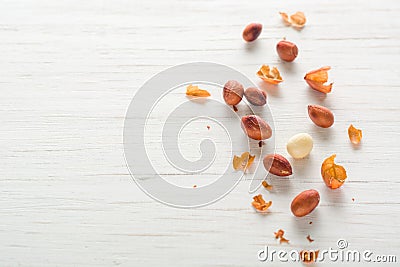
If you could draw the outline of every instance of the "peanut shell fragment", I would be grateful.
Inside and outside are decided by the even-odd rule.
[[[348,129],[348,133],[350,141],[354,144],[357,145],[361,142],[362,136],[362,130],[356,128],[351,124]]]
[[[280,229],[276,232],[274,232],[275,238],[275,239],[282,238],[284,234],[284,230]]]
[[[262,183],[263,187],[269,191],[273,189],[273,186],[269,184],[268,183],[268,182],[264,180]]]
[[[192,85],[188,85],[187,88],[186,95],[191,96],[202,97],[206,97],[210,96],[210,93],[206,90],[201,89],[197,86]]]
[[[311,71],[306,74],[304,78],[310,87],[313,89],[326,94],[331,92],[333,83],[332,83],[325,85],[325,84],[328,80],[328,72],[331,68],[332,67],[326,66],[320,68],[316,70]]]
[[[257,71],[257,76],[263,80],[264,81],[271,84],[278,84],[283,81],[283,80],[278,69],[275,67],[270,68],[270,66],[266,65],[262,65],[258,72]]]
[[[336,156],[335,154],[334,154],[323,161],[321,168],[321,174],[324,181],[327,186],[332,189],[336,189],[342,186],[345,181],[347,177],[346,171],[343,166],[335,164],[334,160]]]
[[[241,170],[245,171],[253,164],[255,157],[255,155],[252,155],[248,152],[244,152],[240,157],[235,155],[233,159],[233,166],[234,170]]]
[[[293,14],[289,17],[287,13],[283,12],[279,12],[283,21],[286,25],[290,26],[290,25],[296,28],[302,28],[304,27],[306,22],[306,18],[304,13],[300,11],[298,11],[294,14]]]
[[[266,212],[271,205],[272,205],[272,201],[266,202],[265,201],[262,196],[261,194],[258,195],[253,197],[253,200],[252,205],[256,210],[257,211],[263,213],[261,212]]]
[[[289,240],[287,239],[283,236],[284,234],[284,230],[280,229],[276,232],[274,232],[275,236],[275,239],[279,239],[280,244],[285,243],[289,243]]]
[[[304,263],[311,263],[316,261],[318,257],[319,251],[320,250],[303,250],[299,252],[300,258]]]

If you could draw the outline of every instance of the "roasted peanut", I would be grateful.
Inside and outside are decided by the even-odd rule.
[[[262,24],[258,23],[249,23],[251,24],[247,25],[243,31],[243,35],[242,33],[243,39],[247,42],[251,42],[257,39],[261,33],[262,29]]]
[[[298,54],[298,50],[297,46],[293,43],[285,40],[283,40],[279,42],[276,47],[277,52],[280,58],[285,61],[290,62],[294,61]]]
[[[256,140],[262,140],[270,138],[272,135],[272,130],[268,124],[268,123],[256,115],[249,115],[247,116],[243,116],[241,120],[241,126],[243,130],[247,135],[250,138]]]
[[[272,174],[279,176],[288,176],[292,174],[292,168],[290,163],[286,158],[281,155],[277,154],[269,154],[264,157],[263,162],[265,169],[268,171]]]
[[[254,105],[257,106],[262,106],[266,104],[266,98],[267,96],[265,92],[254,87],[250,87],[245,90],[244,95],[248,101],[249,102]]]
[[[308,114],[311,120],[318,126],[324,128],[328,128],[332,126],[334,122],[334,116],[332,112],[327,108],[319,105],[309,105],[308,108]]]
[[[229,80],[229,81],[225,83],[223,91],[223,97],[225,102],[229,105],[236,105],[242,100],[244,92],[244,89],[242,85],[237,81],[233,80]]]
[[[318,206],[320,200],[320,196],[318,192],[318,191],[311,189],[302,192],[296,196],[293,200],[291,204],[291,210],[293,214],[297,217],[302,217],[309,214],[310,213]]]

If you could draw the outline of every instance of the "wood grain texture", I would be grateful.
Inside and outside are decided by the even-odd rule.
[[[395,0],[379,1],[243,1],[180,1],[57,1],[41,0],[37,1],[0,1],[0,89],[1,145],[0,170],[0,266],[244,266],[267,265],[257,260],[257,251],[268,245],[274,248],[335,248],[338,238],[345,238],[353,249],[369,249],[378,254],[395,254],[400,261],[400,184],[398,180],[400,152],[399,142],[400,136],[400,37],[399,2]],[[272,181],[276,189],[274,193],[261,192],[272,201],[271,214],[260,217],[250,206],[252,196],[247,193],[248,181],[243,181],[223,200],[204,208],[184,210],[167,207],[150,199],[133,183],[125,164],[123,155],[122,132],[125,113],[134,93],[147,79],[169,66],[191,61],[211,61],[229,65],[246,74],[268,92],[268,101],[275,118],[277,152],[286,155],[285,144],[289,137],[299,132],[308,132],[314,137],[315,147],[310,157],[302,161],[291,160],[296,175],[288,179],[276,179]],[[331,191],[326,188],[319,175],[320,162],[332,153],[336,153],[338,162],[346,167],[349,178],[341,190]],[[290,214],[289,202],[299,191],[314,188],[321,192],[321,205],[309,217],[297,219]],[[334,83],[333,92],[325,98],[308,88],[302,78],[306,72],[325,65],[331,65],[330,78]],[[324,104],[334,112],[336,120],[333,128],[326,130],[316,128],[307,117],[307,104]],[[268,87],[258,81],[255,72],[264,63],[278,66],[285,81],[277,88]],[[275,52],[275,45],[283,36],[299,45],[299,56],[293,64],[281,63]],[[278,11],[293,12],[303,10],[309,20],[302,32],[286,27],[280,21]],[[264,24],[263,32],[255,44],[247,45],[241,40],[241,32],[245,24],[256,20]],[[348,141],[347,128],[352,123],[363,130],[364,138],[361,148],[354,149]],[[290,245],[280,246],[273,237],[273,232],[280,228],[285,229]],[[306,239],[308,233],[316,241],[310,245]]]

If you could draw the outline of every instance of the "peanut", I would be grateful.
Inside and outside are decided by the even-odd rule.
[[[256,140],[262,140],[270,138],[272,135],[272,130],[268,124],[268,123],[256,115],[249,115],[247,116],[243,116],[241,120],[241,126],[243,130],[247,135],[250,138]]]
[[[250,87],[245,90],[244,95],[248,101],[249,102],[254,105],[257,106],[262,106],[266,104],[266,98],[267,96],[265,92],[254,87]]]
[[[277,154],[269,154],[264,157],[263,162],[265,169],[271,173],[277,176],[288,176],[292,174],[292,168],[290,163],[286,158],[281,155]]]
[[[310,213],[318,206],[320,200],[320,196],[318,192],[318,191],[311,189],[302,192],[296,196],[293,200],[291,204],[291,210],[293,214],[297,217],[302,217],[309,214]]]
[[[244,89],[242,85],[238,81],[232,80],[230,80],[225,83],[223,91],[223,97],[225,102],[229,105],[236,105],[242,100],[244,92]]]
[[[243,31],[242,38],[247,42],[251,42],[257,39],[261,33],[262,29],[262,24],[258,23],[249,23],[251,24],[247,25]]]
[[[319,105],[309,105],[308,108],[308,114],[310,118],[314,123],[316,125],[323,128],[328,128],[332,126],[334,122],[334,116],[332,112],[327,108]]]
[[[297,46],[293,43],[285,40],[281,40],[276,46],[277,52],[280,58],[285,61],[290,62],[294,61],[298,54],[298,50]]]

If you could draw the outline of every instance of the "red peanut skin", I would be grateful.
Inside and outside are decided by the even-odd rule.
[[[295,60],[298,54],[298,50],[297,46],[293,43],[285,40],[278,42],[276,49],[278,54],[281,59],[287,62],[291,62]]]
[[[236,105],[241,102],[241,101],[243,97],[244,91],[243,85],[238,82],[234,80],[230,80],[225,83],[223,90],[223,97],[225,102],[229,105]]]
[[[254,87],[250,87],[245,90],[244,95],[249,103],[250,103],[256,106],[262,106],[266,104],[266,100],[267,96],[265,92]]]
[[[291,210],[293,214],[297,217],[302,217],[307,215],[313,211],[318,205],[320,201],[320,197],[319,192],[313,189],[311,189],[302,192],[296,196],[293,200],[291,204]]]
[[[268,124],[268,123],[256,115],[249,115],[247,116],[243,116],[241,120],[241,126],[243,130],[247,135],[250,138],[256,140],[264,140],[270,138],[272,135],[272,130]]]
[[[332,126],[334,122],[334,116],[332,112],[327,108],[319,105],[309,105],[308,108],[308,114],[310,118],[314,123],[316,125],[323,128],[328,128]]]
[[[286,158],[281,155],[277,154],[269,154],[264,157],[263,162],[265,169],[274,175],[284,177],[284,176],[288,176],[292,174],[292,168],[290,163]]]
[[[258,23],[249,23],[251,24],[247,25],[243,31],[242,37],[246,42],[250,42],[254,41],[258,38],[261,33],[262,29],[262,24]]]

